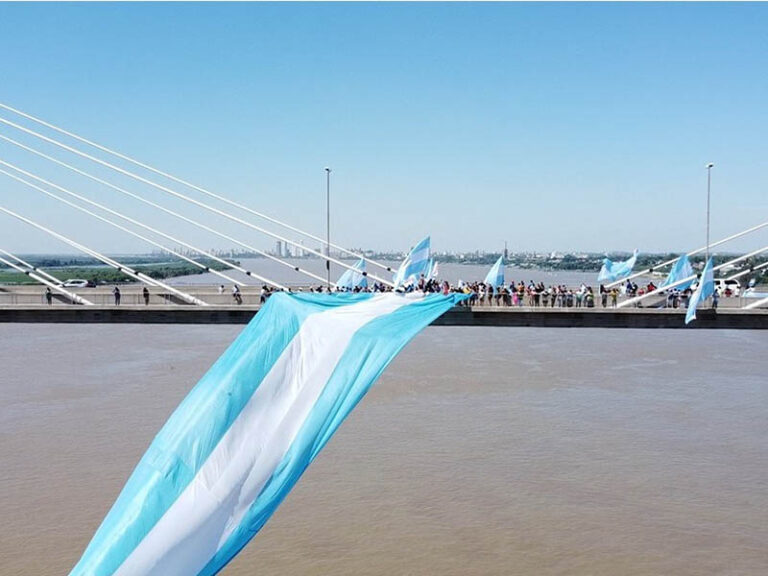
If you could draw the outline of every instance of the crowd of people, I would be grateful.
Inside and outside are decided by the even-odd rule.
[[[570,288],[564,285],[553,285],[547,286],[542,282],[511,282],[497,287],[483,282],[467,282],[459,281],[457,285],[452,285],[445,280],[427,279],[422,275],[417,282],[411,282],[397,290],[408,293],[418,291],[426,293],[462,293],[469,296],[463,305],[470,306],[544,307],[577,308],[585,307],[592,308],[597,305],[595,292],[592,287],[583,283],[577,288]],[[625,286],[608,288],[601,284],[599,291],[599,302],[602,307],[616,307],[621,294],[631,297],[643,294],[647,291],[657,289],[651,282],[645,288],[639,288],[636,284],[629,282]],[[332,290],[324,286],[314,286],[309,288],[310,292],[320,293],[327,292],[389,292],[394,288],[375,281],[371,286],[363,288],[359,287],[349,290],[336,288]],[[271,294],[279,290],[264,285],[260,292],[260,303],[264,303]]]
[[[469,297],[460,305],[473,306],[569,308],[593,308],[599,306],[603,308],[617,307],[620,295],[631,298],[658,290],[652,281],[641,287],[629,280],[622,284],[609,287],[600,285],[597,295],[592,287],[582,283],[577,289],[563,285],[546,285],[542,282],[512,282],[496,286],[483,282],[458,282],[455,286],[444,280],[426,279],[423,275],[417,280],[397,289],[401,292],[441,293],[447,295],[451,293],[462,293]],[[393,291],[392,287],[378,281],[367,287],[357,287],[351,290],[320,285],[308,287],[311,293],[355,292],[379,293]],[[690,287],[684,290],[674,289],[658,293],[665,295],[664,306],[671,308],[686,307],[693,291]],[[259,303],[263,305],[271,295],[282,290],[264,285],[259,292]],[[244,304],[240,286],[235,283],[232,287],[232,299],[238,305]],[[113,290],[115,305],[120,305],[120,291],[116,285]],[[149,292],[145,286],[142,294],[145,305],[149,304]],[[52,298],[49,289],[46,293],[46,300],[50,305]],[[716,289],[713,304],[716,308],[719,294]],[[218,287],[219,294],[225,294],[224,284]],[[637,306],[643,305],[638,301]]]

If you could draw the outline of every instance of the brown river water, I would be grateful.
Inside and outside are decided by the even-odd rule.
[[[306,473],[264,529],[222,574],[229,576],[376,575],[768,575],[768,334],[761,332],[432,327],[424,331],[397,358]],[[71,569],[153,436],[186,393],[241,329],[231,326],[3,325],[0,330],[0,575],[61,575]]]

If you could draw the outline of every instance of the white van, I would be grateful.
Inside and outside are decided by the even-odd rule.
[[[727,289],[730,291],[730,296],[739,296],[741,293],[741,286],[739,281],[735,279],[715,279],[714,282],[715,288],[721,296],[725,295]]]

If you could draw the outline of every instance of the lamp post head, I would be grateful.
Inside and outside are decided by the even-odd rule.
[[[329,167],[325,167],[324,170],[328,173],[330,173],[331,172],[331,168]]]
[[[712,169],[710,168],[714,167],[714,163],[710,163],[712,162],[708,163],[707,162],[706,167],[708,169]]]

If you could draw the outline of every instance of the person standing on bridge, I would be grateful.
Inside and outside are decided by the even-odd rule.
[[[142,293],[145,304],[146,305],[150,304],[149,303],[150,298],[150,294],[148,289],[145,285],[142,292]]]
[[[115,285],[113,290],[114,300],[115,305],[118,306],[120,305],[121,295],[120,288],[116,285]]]
[[[47,287],[45,293],[45,298],[48,305],[52,305],[52,292],[50,287]]]

